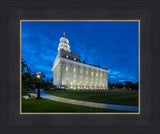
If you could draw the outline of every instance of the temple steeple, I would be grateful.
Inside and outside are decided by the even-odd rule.
[[[63,37],[60,38],[60,43],[59,44],[58,51],[61,51],[59,50],[64,49],[66,51],[71,52],[69,44],[69,40],[65,37],[65,32],[63,32]]]

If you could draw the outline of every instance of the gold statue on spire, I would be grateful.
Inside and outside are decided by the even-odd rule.
[[[63,32],[63,37],[65,37],[65,32]]]

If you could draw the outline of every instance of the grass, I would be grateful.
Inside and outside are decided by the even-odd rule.
[[[44,113],[48,112],[46,113],[52,112],[50,113],[56,112],[60,113],[61,112],[78,112],[82,113],[87,112],[113,112],[111,113],[118,112],[129,112],[127,111],[122,111],[106,109],[99,108],[95,108],[83,106],[76,105],[70,104],[59,102],[54,101],[45,99],[24,99],[22,96],[22,113],[30,112],[34,113],[35,112]]]
[[[138,104],[138,92],[136,91],[72,91],[74,90],[70,91],[59,90],[52,92],[48,92],[48,94],[49,94],[61,97],[70,98],[78,100],[83,100],[87,101],[105,103],[114,104],[129,105],[133,105],[137,106]],[[71,104],[64,103],[51,100],[43,99],[38,100],[34,99],[24,99],[22,96],[22,111],[23,113],[28,112],[35,113],[33,112],[43,113],[48,112],[46,113],[52,112],[50,113],[59,112],[57,113],[64,112],[81,112],[79,113],[88,112],[109,112],[113,113],[122,112],[129,112],[127,111],[122,111],[107,109],[97,108],[82,106]],[[23,93],[22,95],[26,96],[29,93]]]
[[[61,97],[74,99],[79,100],[89,101],[94,102],[105,103],[112,104],[129,105],[138,106],[138,91],[85,91],[87,90],[79,91],[75,91],[71,90],[73,91],[66,91],[52,92],[48,92],[48,94],[49,94]]]

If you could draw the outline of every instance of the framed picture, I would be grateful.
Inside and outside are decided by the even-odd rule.
[[[1,55],[1,67],[0,110],[0,132],[5,134],[16,133],[43,133],[47,134],[52,133],[116,133],[120,134],[145,133],[155,134],[160,132],[159,99],[159,58],[160,54],[159,49],[159,1],[129,1],[101,1],[97,2],[93,1],[42,1],[38,2],[34,1],[25,1],[21,2],[15,1],[2,1],[1,12]]]
[[[21,48],[21,78],[20,102],[21,114],[55,114],[59,113],[64,114],[87,114],[91,113],[98,114],[140,114],[140,99],[139,76],[139,71],[140,67],[139,63],[140,33],[140,20],[21,20],[20,25],[21,40],[20,44]],[[64,35],[60,39],[56,39],[60,33]],[[67,39],[67,35],[71,39]],[[107,65],[110,68],[106,68]]]

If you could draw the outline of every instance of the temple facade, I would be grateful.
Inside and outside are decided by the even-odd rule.
[[[58,49],[58,54],[53,64],[53,69],[52,67],[53,75],[53,85],[55,85],[60,88],[62,88],[64,87],[71,90],[83,90],[81,89],[88,90],[108,90],[108,70],[103,68],[100,68],[100,66],[95,66],[88,64],[87,64],[83,61],[82,63],[80,60],[80,55],[76,54],[71,52],[69,44],[69,40],[65,37],[65,33],[64,32],[64,36],[60,38],[60,41]]]

